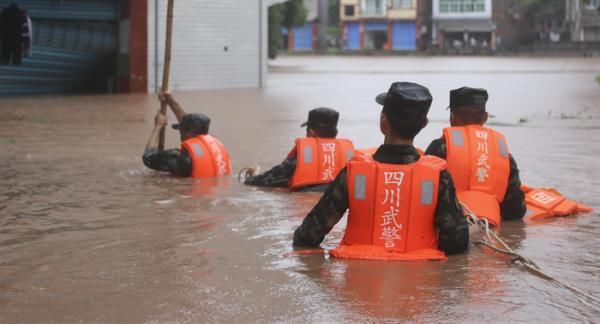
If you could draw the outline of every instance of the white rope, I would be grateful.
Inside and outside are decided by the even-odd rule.
[[[575,293],[576,298],[581,302],[598,310],[600,310],[600,299],[599,299],[557,279],[544,272],[537,264],[530,259],[523,256],[518,253],[511,248],[498,236],[496,232],[492,230],[488,221],[484,218],[478,218],[472,210],[465,205],[461,203],[461,205],[465,211],[469,225],[479,225],[485,234],[482,239],[475,242],[474,244],[480,244],[488,247],[497,252],[509,255],[509,256],[513,257],[513,262],[518,262],[534,273],[546,279],[554,282]],[[593,304],[586,300],[580,298],[581,295],[591,301],[593,301],[597,304]],[[498,242],[502,246],[498,248]]]

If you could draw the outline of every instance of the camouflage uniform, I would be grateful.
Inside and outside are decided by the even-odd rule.
[[[172,174],[183,177],[187,177],[191,176],[192,170],[192,159],[186,151],[181,151],[178,149],[171,149],[159,151],[157,148],[145,150],[143,157],[143,162],[145,166],[151,169],[159,171],[171,172]]]
[[[292,177],[293,177],[297,163],[297,159],[294,148],[293,153],[284,160],[281,164],[276,166],[262,174],[248,177],[244,182],[244,184],[257,186],[272,187],[287,188]],[[327,188],[327,184],[322,185],[313,185],[304,187],[296,191],[303,192],[313,191],[318,192],[322,192]]]

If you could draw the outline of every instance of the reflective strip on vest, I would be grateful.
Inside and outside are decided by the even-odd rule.
[[[313,152],[311,147],[306,147],[303,149],[304,159],[304,163],[312,163],[313,157]]]
[[[361,174],[355,176],[354,187],[354,195],[356,200],[365,200],[366,198],[366,176]]]
[[[508,157],[508,152],[505,141],[503,139],[499,138],[498,141],[500,151],[500,155],[505,158]]]
[[[464,140],[462,134],[463,133],[459,130],[452,130],[452,144],[457,147],[462,147],[464,144]]]
[[[351,160],[354,155],[354,151],[350,149],[348,149],[346,153],[346,160],[349,161]]]
[[[197,157],[201,157],[205,154],[204,153],[199,143],[194,143],[192,146],[194,153]]]
[[[434,184],[433,181],[429,180],[425,180],[421,182],[421,204],[424,205],[432,205],[433,201]]]

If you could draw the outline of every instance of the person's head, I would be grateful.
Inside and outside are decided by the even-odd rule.
[[[316,108],[309,111],[308,120],[300,126],[303,127],[307,126],[306,133],[307,138],[308,137],[335,138],[338,132],[337,127],[338,122],[339,118],[339,114],[336,110],[329,108],[322,107],[320,108]]]
[[[190,138],[196,137],[196,136],[208,134],[210,123],[210,118],[203,114],[199,113],[190,113],[184,115],[180,124],[176,124],[172,125],[173,129],[177,129],[180,133],[180,138],[182,142]]]
[[[409,82],[393,82],[387,93],[382,93],[376,97],[376,102],[383,106],[380,118],[380,130],[388,139],[395,138],[412,141],[421,130],[427,125],[428,121],[427,116],[433,99],[428,89],[421,85]]]
[[[488,120],[488,114],[486,110],[486,105],[488,98],[487,90],[479,88],[462,87],[450,91],[450,103],[449,107],[450,111],[450,122],[452,126],[482,125]]]

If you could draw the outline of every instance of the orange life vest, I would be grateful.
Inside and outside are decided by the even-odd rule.
[[[378,163],[368,156],[360,155],[352,159],[347,165],[348,175],[349,213],[345,234],[339,246],[331,252],[334,257],[356,259],[387,260],[446,260],[445,254],[438,249],[438,236],[434,220],[434,216],[437,204],[440,172],[447,166],[444,160],[431,156],[423,156],[415,163],[406,165]]]
[[[352,142],[346,139],[324,138],[301,138],[296,140],[295,150],[297,158],[297,163],[295,171],[289,184],[290,189],[294,190],[308,185],[325,184],[331,183],[346,164],[354,155],[354,148]]]
[[[187,151],[192,160],[192,169],[191,178],[206,178],[227,175],[229,175],[231,170],[231,164],[229,154],[221,142],[217,139],[209,135],[201,135],[189,139],[181,143],[181,151]]]
[[[444,136],[446,141],[448,170],[452,175],[457,192],[458,199],[479,217],[486,218],[492,225],[499,226],[501,219],[500,204],[504,199],[508,184],[510,173],[509,151],[505,138],[502,134],[489,128],[473,125],[462,127],[452,127],[444,129]]]
[[[531,188],[524,185],[520,188],[525,194],[527,207],[526,218],[533,220],[545,218],[567,216],[579,213],[591,212],[593,208],[568,199],[561,195],[556,189],[550,188]]]

